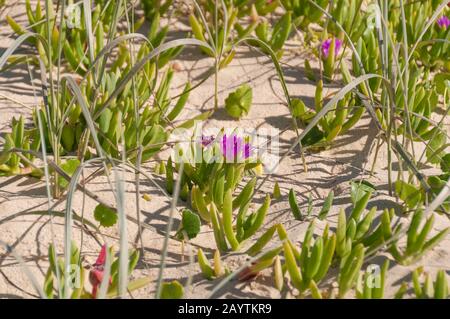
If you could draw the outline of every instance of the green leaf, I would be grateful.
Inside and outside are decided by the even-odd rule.
[[[372,184],[364,180],[359,180],[361,181],[352,181],[351,184],[351,199],[353,204],[355,204],[368,192],[372,192],[372,194],[375,190],[375,186]]]
[[[243,116],[247,115],[250,109],[252,102],[252,88],[247,84],[243,84],[235,91],[229,94],[225,101],[225,106],[227,113],[231,116],[235,118],[240,118]]]
[[[94,218],[99,222],[101,226],[108,227],[110,227],[116,224],[117,222],[118,217],[116,212],[108,207],[107,207],[102,204],[98,204],[100,205],[97,205],[94,211]]]
[[[197,257],[201,270],[203,274],[206,279],[211,280],[214,278],[215,274],[214,275],[214,270],[211,266],[202,249],[200,248],[199,248],[197,253]]]
[[[446,87],[446,81],[450,81],[450,73],[440,73],[435,75],[434,79],[436,86],[436,92],[442,95],[444,94]]]
[[[60,166],[62,170],[70,176],[72,176],[73,175],[80,164],[80,161],[77,159],[69,159]],[[59,184],[61,188],[65,188],[69,185],[69,181],[60,176],[58,176],[58,184]]]
[[[314,73],[313,69],[312,69],[308,59],[305,59],[304,68],[305,66],[305,74],[308,79],[314,82],[316,82],[316,77]],[[344,62],[343,64],[345,64]]]
[[[193,127],[196,122],[199,121],[204,121],[210,117],[213,113],[215,111],[211,110],[200,114],[188,120],[177,126],[175,127],[178,128],[185,128],[187,129]]]
[[[324,202],[323,206],[318,216],[319,219],[321,220],[325,219],[328,214],[333,202],[334,196],[334,192],[332,191],[330,191],[327,197]]]
[[[421,203],[422,197],[420,190],[418,189],[413,185],[412,185],[400,180],[399,180],[395,182],[395,190],[399,197],[406,203],[408,207],[413,208],[415,208],[420,201]]]
[[[293,116],[298,118],[304,122],[305,123],[309,123],[310,120],[314,117],[316,113],[311,111],[307,109],[303,101],[299,99],[292,99],[291,102],[292,110],[292,114]]]
[[[305,147],[307,146],[311,146],[315,144],[317,144],[324,141],[325,139],[324,133],[316,126],[314,126],[304,137],[302,141],[302,145]]]
[[[439,163],[443,154],[442,145],[443,147],[446,142],[446,134],[440,130],[439,130],[429,142],[428,146],[426,150],[426,155],[429,162],[434,164]]]
[[[183,297],[184,293],[184,289],[182,285],[176,280],[175,280],[171,282],[166,282],[162,284],[161,297],[163,299],[180,299]]]
[[[11,157],[11,153],[8,151],[14,147],[14,142],[10,134],[9,133],[5,135],[5,141],[3,145],[3,149],[1,153],[0,151],[0,165],[7,163]]]
[[[53,275],[51,268],[50,266],[49,269],[47,271],[44,282],[44,291],[48,299],[53,299],[53,292],[54,288],[53,283],[54,280]]]
[[[61,144],[66,151],[71,152],[73,149],[75,142],[76,144],[75,128],[71,126],[66,124],[64,126],[62,130],[61,137]]]
[[[278,182],[275,182],[273,193],[273,198],[276,199],[282,198],[281,197],[281,192]]]
[[[181,231],[185,231],[189,239],[195,238],[198,234],[200,231],[200,227],[201,223],[200,218],[197,214],[188,209],[184,209],[182,213],[182,228],[179,233],[181,234]]]
[[[162,148],[164,142],[166,142],[168,138],[168,134],[165,130],[161,125],[153,125],[149,131],[144,137],[142,143],[144,147],[144,150],[142,154],[142,161],[146,161],[150,158]]]
[[[274,52],[281,50],[285,42],[288,38],[291,30],[291,12],[288,11],[276,24],[273,29],[271,40],[271,47]]]
[[[303,220],[303,217],[297,202],[295,190],[291,189],[288,197],[290,207],[295,218],[295,219],[299,220]]]
[[[444,155],[441,160],[440,165],[442,171],[448,173],[446,172],[450,172],[450,153],[449,153],[445,155]]]

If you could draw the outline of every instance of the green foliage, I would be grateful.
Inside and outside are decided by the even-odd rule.
[[[289,197],[288,195],[289,200],[289,204],[292,212],[296,220],[303,220],[304,218],[302,214],[298,205],[295,191],[292,188],[289,192]]]
[[[202,155],[185,153],[187,149],[178,149],[184,161],[183,168],[183,175],[179,176],[181,185],[181,189],[185,189],[186,194],[190,192],[190,199],[193,209],[204,221],[212,224],[217,247],[223,252],[230,247],[234,250],[238,250],[241,243],[254,235],[263,225],[265,217],[268,212],[271,200],[269,194],[265,198],[263,204],[253,212],[250,211],[256,183],[256,176],[246,182],[240,190],[238,186],[242,184],[245,176],[255,168],[255,164],[249,162],[244,158],[243,162],[238,161],[231,163],[224,158],[220,160],[223,156],[218,141],[223,139],[221,134],[207,146],[202,146],[200,142],[194,140],[188,149],[199,151]],[[179,168],[178,164],[174,167],[170,157],[166,167],[166,184],[168,192],[172,190],[175,179],[175,173]],[[202,161],[196,163],[193,158],[202,158]],[[214,159],[218,154],[219,158],[211,161],[208,159]],[[237,211],[236,218],[232,215]]]
[[[357,280],[359,273],[363,263],[365,254],[364,247],[361,243],[352,248],[346,257],[342,259],[340,265],[338,281],[339,285],[339,297],[343,298],[347,293],[355,284]]]
[[[293,0],[281,0],[281,2],[286,9],[293,11],[294,21],[295,25],[305,28],[311,23],[317,23],[324,14],[316,7],[306,0],[301,0],[297,1]],[[314,1],[317,5],[323,9],[325,9],[329,2],[325,0],[318,0]]]
[[[200,217],[195,213],[188,209],[184,209],[182,213],[182,218],[181,227],[179,231],[178,230],[179,237],[180,239],[184,239],[183,238],[182,232],[185,232],[188,238],[191,239],[195,238],[199,233],[201,224]]]
[[[0,176],[5,175],[28,174],[33,172],[31,165],[34,157],[31,153],[13,152],[13,149],[17,148],[26,151],[36,151],[39,149],[40,143],[39,133],[34,129],[29,130],[25,129],[25,122],[23,116],[20,116],[19,119],[13,118],[11,126],[12,126],[12,133],[6,133],[4,137],[5,140],[2,151],[0,153]]]
[[[334,196],[334,192],[332,191],[330,191],[326,199],[325,200],[322,208],[318,215],[318,218],[321,220],[325,219],[327,216],[333,203]]]
[[[171,281],[173,282],[164,282],[162,285],[161,294],[161,298],[164,299],[179,299],[183,298],[184,294],[184,289],[182,285],[176,280]]]
[[[335,256],[336,240],[336,234],[330,232],[327,224],[321,236],[314,237],[314,221],[312,221],[309,226],[305,234],[300,251],[287,237],[287,233],[281,224],[277,224],[271,227],[251,246],[247,252],[251,256],[255,255],[259,252],[268,244],[277,231],[279,239],[283,242],[281,246],[268,251],[254,263],[250,270],[254,273],[274,265],[274,278],[277,289],[282,290],[284,279],[284,273],[288,274],[292,285],[299,290],[302,297],[309,291],[315,298],[321,295],[316,285],[327,275]],[[283,251],[284,259],[284,266],[281,262],[278,255]]]
[[[324,230],[322,236],[313,239],[314,226],[314,222],[311,222],[303,240],[301,252],[299,260],[299,264],[302,274],[302,282],[301,286],[302,290],[309,288],[312,280],[316,283],[320,282],[328,272],[330,266],[334,255],[336,244],[336,234],[329,234],[328,224]]]
[[[417,207],[417,205],[423,201],[423,197],[422,192],[420,188],[419,189],[415,186],[406,182],[399,180],[395,182],[395,190],[400,199],[401,199],[406,203],[409,208],[413,208]]]
[[[212,266],[200,247],[197,252],[197,257],[199,264],[201,270],[203,275],[206,279],[211,280],[218,278],[229,273],[230,273],[229,269],[223,266],[219,250],[216,250],[214,254],[214,265]]]
[[[400,41],[404,35],[405,30],[410,47],[419,39],[420,33],[436,9],[440,2],[436,1],[422,1],[424,2],[413,3],[405,7],[405,18],[406,30],[403,29],[400,17],[399,9],[392,10],[390,20],[394,28],[396,28],[397,41]],[[448,54],[449,50],[448,43],[444,43],[450,38],[449,28],[441,28],[436,24],[427,30],[420,40],[417,50],[414,53],[414,59],[418,59],[423,64],[430,68],[435,67],[444,66],[448,58]],[[389,3],[390,7],[398,6],[399,0]]]
[[[117,212],[102,204],[98,204],[95,209],[94,212],[94,218],[99,222],[101,226],[106,227],[110,227],[114,226],[117,222],[118,219]]]
[[[275,199],[280,199],[281,197],[281,192],[278,182],[275,182],[274,187],[273,194],[272,192],[272,197]]]
[[[228,114],[233,117],[238,119],[248,114],[252,103],[252,88],[247,84],[243,84],[236,90],[228,95],[228,96],[225,100],[225,107]]]
[[[372,193],[375,191],[375,186],[372,184],[364,180],[359,180],[361,181],[352,181],[351,184],[351,199],[353,204],[356,204],[365,194],[369,192]]]
[[[364,33],[358,40],[356,44],[356,51],[361,60],[362,64],[359,63],[355,52],[352,56],[352,69],[356,77],[364,73],[381,74],[381,58],[378,47],[375,30],[371,29],[367,29]],[[376,92],[379,90],[381,83],[381,78],[373,78],[369,80],[369,87],[372,92]]]
[[[417,299],[447,299],[449,296],[448,283],[445,272],[444,270],[438,270],[436,274],[436,278],[434,282],[430,274],[426,272],[424,272],[423,267],[420,267],[415,269],[412,273],[412,286],[414,294]],[[410,285],[406,282],[403,282],[399,290],[396,294],[396,298],[401,299],[407,291]]]
[[[328,11],[336,20],[343,28],[346,33],[351,37],[352,41],[356,41],[361,35],[364,31],[370,29],[367,24],[369,20],[368,13],[366,12],[370,10],[363,10],[363,0],[336,0],[338,1],[333,1],[333,5]],[[338,35],[343,32],[337,27],[336,23],[328,23],[328,30],[330,33]]]
[[[237,45],[243,40],[267,53],[274,51],[277,68],[293,29],[301,33],[311,56],[322,56],[320,75],[312,69],[309,58],[305,60],[305,76],[317,84],[313,105],[306,105],[300,98],[287,98],[296,129],[317,122],[301,140],[302,149],[317,151],[330,147],[335,139],[356,125],[366,108],[379,132],[378,137],[388,145],[388,172],[390,177],[393,154],[402,166],[397,182],[388,184],[413,215],[406,228],[401,222],[393,225],[394,211],[386,209],[378,215],[376,207],[366,209],[376,187],[365,180],[351,182],[351,202],[349,215],[341,208],[334,234],[326,224],[321,235],[314,233],[316,220],[312,220],[299,247],[289,239],[283,226],[277,223],[265,229],[265,221],[271,205],[271,197],[267,193],[260,207],[254,207],[257,170],[262,163],[191,161],[197,156],[184,149],[181,156],[187,158],[181,174],[180,162],[172,158],[158,166],[157,173],[166,177],[165,184],[169,194],[173,193],[176,182],[180,183],[180,198],[192,206],[183,210],[177,239],[194,238],[200,233],[201,219],[211,225],[217,248],[213,266],[200,248],[196,254],[204,278],[212,280],[230,272],[222,263],[219,251],[239,250],[259,232],[265,230],[246,252],[251,256],[262,255],[240,274],[241,281],[253,278],[262,270],[272,267],[275,287],[280,291],[286,288],[286,276],[302,297],[309,295],[314,298],[331,297],[318,289],[333,268],[339,287],[338,296],[344,298],[354,287],[357,298],[383,298],[389,260],[382,265],[378,285],[373,286],[373,275],[369,268],[361,272],[366,257],[384,247],[401,265],[409,265],[419,260],[449,234],[450,227],[433,234],[434,212],[425,218],[423,208],[444,190],[450,175],[450,158],[444,120],[448,110],[443,109],[449,96],[449,49],[450,27],[443,28],[430,19],[439,5],[439,1],[414,1],[404,6],[397,0],[364,5],[362,0],[329,0],[227,1],[217,7],[214,1],[200,1],[189,16],[192,37],[209,44],[211,48],[202,47],[204,53],[215,59],[216,84],[217,89],[217,73],[234,59]],[[28,24],[26,28],[9,16],[5,19],[16,34],[22,35],[30,31],[39,36],[26,39],[38,51],[36,56],[8,56],[9,67],[22,62],[37,64],[41,59],[46,69],[42,77],[45,94],[44,101],[33,110],[33,127],[27,130],[24,118],[12,119],[12,132],[5,134],[0,160],[0,175],[31,174],[40,178],[44,173],[33,161],[35,152],[46,151],[67,175],[72,176],[82,161],[102,155],[110,161],[125,159],[128,164],[137,166],[155,156],[167,143],[173,129],[191,127],[196,120],[205,120],[212,112],[205,112],[180,124],[175,123],[187,103],[192,86],[187,82],[178,98],[171,98],[177,70],[176,66],[163,67],[179,54],[183,45],[164,50],[152,58],[147,58],[156,47],[161,48],[172,29],[170,24],[161,27],[161,17],[172,16],[173,0],[141,0],[141,6],[149,25],[146,38],[135,35],[144,21],[144,16],[126,28],[117,28],[118,23],[132,12],[105,0],[98,0],[93,7],[69,3],[61,21],[52,1],[46,1],[46,9],[38,0],[33,8],[29,0],[25,2]],[[45,274],[43,289],[48,298],[61,297],[70,289],[72,299],[97,297],[84,288],[85,272],[81,250],[71,243],[70,264],[80,267],[72,272],[75,288],[65,287],[64,262],[56,255],[54,246],[49,247],[49,268]],[[435,281],[419,268],[412,273],[414,294],[419,298],[447,298],[449,294],[445,271],[438,271]],[[253,96],[252,88],[245,83],[225,98],[225,110],[236,120],[249,114]],[[119,296],[119,260],[109,248],[108,253],[111,272],[106,297]],[[112,227],[118,222],[117,212],[99,203],[94,210],[94,218],[104,227]],[[291,188],[288,199],[294,218],[300,221],[309,220],[313,209],[311,195],[306,213],[300,210],[295,191]],[[161,298],[180,298],[184,296],[183,286],[177,281],[162,283]],[[333,88],[353,83],[352,77],[361,77],[368,74],[373,75],[343,96]],[[57,198],[70,184],[50,168]],[[330,191],[317,217],[325,221],[332,208],[335,194]],[[327,57],[317,52],[318,40],[332,39]],[[200,148],[203,157],[210,158],[221,151],[218,145]],[[133,290],[148,284],[151,280],[145,277],[130,282],[126,288]],[[425,163],[440,168],[442,172],[424,176],[420,170]],[[140,254],[135,250],[129,257],[128,276],[135,267]],[[326,114],[322,114],[327,101],[337,94],[341,97]],[[450,196],[439,204],[438,213],[448,213],[450,201]],[[280,240],[280,245],[263,252],[276,234]],[[129,38],[116,42],[109,52],[102,52],[105,47],[127,33]],[[63,70],[75,75],[71,86],[62,75]],[[281,192],[276,182],[272,198],[281,199]],[[409,287],[405,282],[395,297],[402,297]],[[335,54],[338,38],[347,49]],[[424,146],[424,153],[417,158],[416,143]],[[446,6],[436,17],[449,14]],[[41,150],[41,142],[45,142],[46,150]],[[401,239],[406,229],[406,243]],[[42,121],[42,137],[38,129]],[[173,14],[181,14],[177,7]],[[382,25],[374,25],[378,18]],[[435,121],[440,114],[443,120]]]
[[[359,299],[383,299],[385,286],[386,276],[389,266],[389,259],[386,259],[382,266],[380,270],[378,265],[369,265],[365,271],[359,275],[356,287],[356,297]]]
[[[141,4],[145,14],[146,19],[150,20],[151,22],[153,18],[154,20],[155,15],[164,15],[172,4],[174,0],[140,0]]]
[[[436,233],[433,237],[429,238],[434,222],[434,214],[430,215],[425,221],[421,229],[420,227],[424,218],[424,211],[419,209],[413,215],[407,231],[407,238],[406,247],[400,249],[398,241],[395,241],[391,246],[390,252],[399,264],[408,265],[414,263],[425,255],[429,251],[443,240],[450,233],[450,226]]]
[[[60,165],[60,168],[66,173],[70,176],[72,176],[75,172],[80,164],[80,160],[73,158],[65,161]],[[61,176],[58,176],[58,183],[61,188],[67,188],[69,184],[69,182]]]
[[[216,8],[215,3],[206,1],[200,3],[200,12],[191,13],[189,17],[189,22],[194,38],[210,43],[212,47],[215,47],[215,52],[206,48],[201,48],[204,53],[212,57],[216,57],[221,59],[218,64],[220,70],[225,67],[233,60],[235,53],[234,46],[241,40],[249,36],[253,31],[257,24],[257,18],[252,18],[248,25],[244,27],[239,21],[239,16],[242,8],[235,6],[233,2],[227,2],[225,8],[219,4]],[[216,28],[215,20],[216,9],[218,14],[217,19],[218,23]],[[253,16],[257,16],[256,10],[253,6]],[[227,14],[227,24],[224,23],[224,15]],[[206,16],[206,20],[201,19]],[[249,9],[243,9],[247,11]]]
[[[358,97],[352,93],[348,93],[332,107],[330,111],[319,120],[318,125],[314,126],[305,136],[302,141],[302,146],[310,148],[316,151],[330,146],[332,142],[338,135],[342,135],[355,125],[361,117],[365,109],[360,106],[361,103]],[[300,100],[294,99],[292,103],[293,109],[293,117],[300,122],[300,125],[304,125],[309,124],[314,117],[323,109],[325,97],[323,96],[324,86],[323,81],[319,80],[316,84],[314,103],[314,108],[308,107]],[[350,83],[350,79],[346,79],[346,84]],[[345,62],[342,62],[341,67],[345,66]]]
[[[291,32],[292,18],[292,14],[289,10],[278,20],[272,28],[270,26],[267,20],[263,20],[263,21],[259,23],[255,30],[256,36],[261,40],[267,43],[280,59],[283,53],[282,49]]]

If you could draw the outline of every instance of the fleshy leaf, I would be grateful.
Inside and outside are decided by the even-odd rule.
[[[118,217],[116,212],[109,208],[101,204],[97,205],[94,211],[94,217],[101,225],[102,226],[106,227],[110,227],[116,224],[117,222]]]
[[[162,284],[161,297],[163,299],[180,299],[183,297],[184,293],[184,289],[182,285],[176,280],[175,280],[171,282],[166,282]]]
[[[375,186],[372,184],[364,180],[359,180],[361,181],[352,181],[351,184],[351,199],[353,204],[355,204],[368,192],[372,192],[372,194],[375,190]]]
[[[61,164],[60,168],[70,176],[72,176],[80,164],[80,161],[77,159],[69,159],[62,164]],[[69,185],[69,181],[60,176],[58,178],[58,183],[60,187],[65,188]]]
[[[250,109],[252,102],[252,88],[247,84],[243,84],[235,91],[229,94],[225,101],[225,107],[229,115],[235,118],[240,118],[243,116],[247,115]]]
[[[200,231],[200,227],[201,223],[199,216],[195,213],[188,209],[185,209],[182,213],[182,227],[181,231],[185,231],[189,239],[195,238],[197,236]]]
[[[415,208],[420,201],[422,200],[422,196],[420,190],[418,189],[413,185],[407,183],[400,180],[399,180],[395,182],[395,190],[399,197],[406,203],[408,207],[413,208]]]

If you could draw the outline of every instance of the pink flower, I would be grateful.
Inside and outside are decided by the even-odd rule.
[[[96,261],[92,267],[89,274],[89,278],[90,282],[92,285],[92,294],[93,298],[96,298],[98,288],[101,283],[103,279],[104,273],[104,268],[106,261],[106,245],[103,245]],[[111,278],[109,278],[109,282],[111,285]]]
[[[221,150],[226,159],[230,161],[233,161],[241,155],[245,160],[250,156],[251,152],[251,148],[249,143],[244,143],[243,139],[234,134],[229,136],[224,134],[221,145]]]
[[[209,136],[202,135],[201,140],[201,142],[202,146],[206,147],[212,143],[215,139],[214,136],[211,135]]]
[[[440,28],[445,29],[447,29],[450,25],[450,20],[447,16],[443,16],[437,19],[437,24],[438,24]]]
[[[324,58],[327,58],[329,54],[329,49],[331,45],[332,41],[331,37],[330,39],[325,40],[321,45],[322,54]],[[340,39],[336,38],[335,39],[335,56],[338,55],[342,45],[342,41]]]

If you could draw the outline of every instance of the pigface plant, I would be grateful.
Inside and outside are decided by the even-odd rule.
[[[165,15],[168,11],[173,2],[173,0],[140,0],[142,8],[144,11],[146,19],[150,21],[152,21],[157,16],[161,16]]]
[[[115,1],[107,0],[23,1],[24,19],[7,16],[6,21],[18,37],[0,57],[1,77],[20,63],[27,68],[35,100],[25,102],[0,92],[0,98],[25,107],[1,136],[0,184],[11,188],[35,183],[9,183],[9,175],[21,175],[17,179],[36,177],[46,184],[48,210],[21,212],[29,216],[49,216],[51,239],[43,285],[36,281],[12,246],[0,240],[0,245],[22,265],[41,298],[125,298],[129,292],[145,286],[159,299],[195,298],[193,287],[207,286],[213,298],[226,285],[260,279],[267,274],[282,297],[379,299],[392,296],[392,285],[398,272],[389,267],[409,267],[430,254],[449,237],[448,212],[450,205],[450,159],[447,129],[450,95],[450,66],[449,62],[450,22],[450,0],[386,0],[374,1],[352,0],[197,0],[185,2],[167,0]],[[448,282],[443,269],[430,276],[420,268],[413,271],[411,284],[403,283],[395,297],[401,298],[411,291],[416,298],[448,298]],[[141,265],[147,267],[149,254],[160,255],[157,276],[136,279],[138,261],[142,253]],[[258,131],[214,130],[214,126],[236,123],[242,119],[258,127]],[[233,79],[219,85],[219,71],[228,76],[239,67],[248,72],[245,83]],[[170,276],[166,271],[174,246],[181,247],[181,263],[176,258]],[[266,55],[274,67],[278,83],[266,69],[267,64],[248,52]],[[273,92],[261,92],[259,77],[265,74]],[[150,221],[153,208],[161,208],[158,228]],[[304,75],[314,86],[311,91],[298,86]],[[103,199],[106,179],[115,201]],[[195,91],[203,84],[214,86],[212,94]],[[331,178],[333,162],[345,176]],[[267,183],[278,165],[281,172],[272,185]],[[99,243],[95,258],[89,255],[85,246],[93,247]],[[219,100],[231,119],[221,119]],[[295,189],[308,189],[301,203]],[[198,47],[203,53],[191,51],[181,53],[186,46]],[[286,152],[278,158],[278,138]],[[1,225],[21,214],[12,214],[2,219]],[[279,113],[278,107],[288,107],[289,115]],[[187,280],[177,281],[181,272],[188,274]],[[214,99],[214,110],[209,105],[205,96]],[[336,184],[351,177],[350,185]],[[161,201],[171,201],[167,212]],[[0,195],[12,204],[16,198]],[[156,237],[162,248],[149,241]],[[208,280],[207,285],[198,285],[197,280]],[[243,55],[252,68],[241,63]],[[72,238],[80,238],[80,249]],[[301,158],[304,170],[295,161]],[[85,216],[87,204],[92,214]],[[185,262],[185,246],[190,261]],[[279,102],[268,99],[272,93]],[[147,170],[155,164],[153,175]],[[370,171],[365,165],[373,160]],[[95,191],[90,189],[97,178]],[[239,48],[244,43],[250,50]],[[251,109],[254,101],[259,109]]]
[[[432,229],[434,222],[434,215],[430,215],[425,221],[421,229],[420,227],[424,218],[424,211],[419,209],[414,213],[407,231],[407,238],[406,247],[402,248],[399,248],[399,244],[395,242],[391,245],[390,251],[394,258],[401,264],[408,265],[417,261],[422,257],[440,242],[446,238],[450,231],[450,227],[445,228],[429,239],[429,235]]]
[[[417,299],[447,299],[449,296],[448,283],[446,274],[444,270],[438,270],[436,274],[436,278],[434,282],[430,273],[424,271],[423,267],[419,267],[412,272],[412,282],[413,290],[414,294]],[[407,291],[410,286],[410,284],[406,282],[403,282],[397,293],[395,297],[399,299],[403,298]]]
[[[279,19],[272,28],[267,20],[262,20],[255,29],[255,33],[258,38],[268,44],[278,58],[281,58],[283,54],[283,47],[290,34],[291,30],[292,20],[292,14],[289,10]]]
[[[368,16],[363,8],[363,0],[351,0],[347,1],[343,0],[338,0],[333,2],[328,12],[334,19],[328,23],[328,32],[329,32],[338,36],[342,36],[344,32],[348,34],[353,41],[355,41],[359,38],[363,31],[367,29]],[[336,24],[341,24],[342,29],[338,28]]]
[[[90,12],[91,8],[84,6],[82,2],[74,4],[73,1],[65,7],[63,24],[61,26],[56,18],[57,14],[54,6],[50,2],[50,7],[43,9],[41,5],[41,1],[37,1],[35,8],[33,10],[29,0],[26,0],[26,11],[29,25],[34,32],[45,38],[48,29],[52,30],[51,41],[49,44],[51,51],[51,57],[40,41],[30,38],[30,42],[35,45],[43,62],[49,67],[49,59],[51,58],[51,64],[55,66],[61,56],[58,50],[62,50],[64,59],[72,70],[83,76],[93,60],[92,52],[88,52],[87,43],[89,38],[95,36],[95,52],[98,54],[104,46],[104,39],[108,34],[113,13],[113,6],[102,7],[98,5]],[[19,35],[25,34],[28,31],[11,17],[7,17],[7,20],[12,29]],[[83,22],[91,20],[92,25],[87,25]],[[90,10],[87,16],[85,9]],[[47,11],[48,10],[49,18],[46,17]],[[94,30],[91,26],[95,26]]]
[[[391,7],[389,21],[396,29],[397,39],[400,42],[403,37],[406,36],[410,45],[417,43],[417,49],[413,52],[415,60],[419,60],[428,68],[435,68],[446,67],[448,71],[448,58],[449,48],[448,41],[450,38],[450,20],[448,16],[450,10],[444,9],[441,14],[432,26],[421,37],[420,31],[423,30],[428,22],[428,18],[431,17],[438,7],[440,3],[439,1],[427,1],[416,3],[412,3],[404,7],[404,12],[406,28],[404,28],[400,22],[401,9],[399,0],[388,3]]]
[[[364,108],[360,98],[352,92],[346,94],[335,104],[334,108],[331,108],[305,136],[301,144],[316,151],[329,147],[337,136],[345,134],[349,130],[357,123],[364,113]],[[292,100],[293,115],[295,119],[302,126],[309,124],[314,118],[324,107],[327,97],[324,96],[324,82],[319,79],[315,90],[314,103],[314,108],[307,107],[303,101],[299,99]],[[348,84],[351,82],[350,76],[344,62],[341,65],[341,69],[344,70],[344,82]]]
[[[317,286],[320,281],[327,275],[335,255],[336,239],[336,234],[330,233],[328,223],[325,227],[322,235],[314,237],[315,223],[313,219],[310,223],[304,237],[302,248],[300,249],[290,241],[284,228],[281,224],[276,224],[271,227],[248,249],[247,253],[251,256],[257,255],[270,241],[276,232],[283,243],[279,246],[270,249],[259,258],[247,269],[239,276],[242,278],[251,278],[264,269],[273,266],[274,278],[276,286],[281,291],[284,286],[284,275],[287,273],[290,279],[291,285],[300,292],[300,297],[304,296],[309,292],[314,295],[319,294]],[[283,265],[279,255],[282,252],[285,260]]]
[[[135,80],[138,96],[138,102],[142,113],[138,120],[135,115],[133,105],[133,89],[129,85],[117,96],[108,108],[100,110],[114,92],[118,84],[126,74],[118,71],[105,73],[97,90],[92,78],[88,78],[87,82],[81,88],[86,95],[93,98],[96,102],[95,110],[97,115],[96,124],[98,128],[100,145],[105,152],[113,157],[120,157],[119,147],[123,133],[125,140],[125,145],[127,152],[126,157],[132,160],[136,159],[138,146],[142,148],[140,154],[142,161],[146,161],[160,149],[169,136],[168,126],[181,112],[187,101],[191,84],[187,83],[180,97],[173,104],[169,94],[174,71],[171,67],[162,75],[159,86],[155,88],[156,74],[155,76],[156,62],[151,62]],[[86,130],[87,126],[80,104],[72,103],[70,94],[67,90],[63,93],[59,104],[66,119],[63,126],[58,128],[58,133],[61,143],[58,147],[63,154],[77,151],[78,154],[90,154],[82,152],[87,145],[93,145],[93,141],[87,140]],[[51,128],[44,108],[41,109],[40,116],[48,140]],[[138,58],[148,52],[148,48],[141,47]],[[38,119],[36,114],[34,118],[36,127],[38,124]],[[155,98],[150,102],[153,93]],[[47,145],[52,145],[49,140]]]
[[[242,242],[255,234],[261,227],[268,212],[271,200],[269,194],[265,198],[263,204],[255,211],[250,214],[249,210],[252,205],[252,200],[256,183],[256,176],[252,177],[240,191],[238,187],[242,182],[245,176],[252,173],[257,166],[262,164],[253,161],[253,149],[248,139],[241,137],[234,133],[230,134],[223,132],[216,136],[202,136],[201,140],[188,143],[188,148],[176,149],[177,155],[182,155],[175,160],[175,168],[170,157],[166,167],[167,191],[173,191],[174,172],[183,160],[183,175],[177,178],[181,178],[181,196],[186,198],[190,192],[192,206],[204,221],[212,224],[217,245],[221,251],[226,251],[230,246],[232,250],[238,250]],[[235,225],[233,225],[233,214],[237,210]]]
[[[246,27],[237,26],[237,37],[234,33],[234,27],[238,25],[237,18],[238,20],[239,9],[234,6],[232,1],[226,4],[223,1],[217,2],[217,6],[212,2],[201,2],[202,6],[196,5],[196,11],[189,16],[189,21],[193,36],[199,40],[210,43],[215,50],[201,49],[204,53],[216,59],[217,68],[222,68],[228,65],[234,57],[235,53],[233,46],[240,40],[250,35],[257,25],[257,17],[256,9],[253,8],[254,13],[251,23]]]
[[[332,37],[334,38],[329,38],[323,41],[320,46],[320,51],[319,55],[321,56],[323,63],[323,73],[326,80],[331,80],[335,69],[335,65],[342,48],[342,41],[338,38]]]
[[[328,272],[330,266],[335,252],[336,244],[336,235],[332,233],[330,235],[327,223],[322,235],[314,239],[313,237],[314,229],[314,221],[312,221],[309,226],[305,234],[301,251],[299,258],[299,264],[302,276],[301,284],[299,285],[300,291],[302,291],[310,287],[315,285],[323,279]]]
[[[314,4],[307,0],[294,1],[290,0],[281,0],[281,3],[286,10],[292,11],[294,17],[294,21],[295,25],[305,29],[309,24],[314,23],[318,23],[323,15],[322,11],[318,8],[324,9],[328,6],[328,2],[324,0],[313,0]]]
[[[12,132],[5,135],[5,141],[2,152],[0,154],[0,176],[4,175],[27,174],[34,173],[38,175],[42,173],[40,169],[33,165],[33,161],[34,155],[31,153],[27,153],[27,151],[38,151],[39,148],[40,138],[39,134],[36,129],[26,130],[24,124],[24,119],[21,115],[19,119],[13,118],[12,123]],[[14,149],[22,150],[25,152],[13,152]]]
[[[358,279],[356,286],[356,297],[359,299],[383,299],[384,295],[386,276],[390,264],[389,259],[386,259],[381,268],[377,264],[370,265],[366,268],[365,272],[361,273]]]
[[[221,256],[219,250],[215,250],[213,258],[213,267],[209,261],[201,248],[199,248],[197,254],[197,259],[201,270],[203,275],[206,279],[211,280],[221,277],[230,273],[230,271],[227,266],[225,266],[221,260]]]

